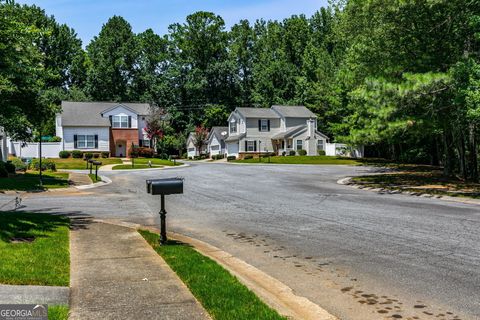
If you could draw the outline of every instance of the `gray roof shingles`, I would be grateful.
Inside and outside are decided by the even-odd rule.
[[[149,115],[150,105],[145,103],[132,103],[100,102],[78,102],[62,101],[62,126],[87,126],[110,127],[109,119],[101,116],[102,112],[116,106],[125,106],[140,115]]]
[[[280,116],[270,108],[246,108],[240,107],[235,109],[245,117],[250,118],[280,118]]]
[[[275,105],[271,108],[276,111],[284,117],[289,118],[317,118],[317,116],[307,108],[304,106],[285,106]]]

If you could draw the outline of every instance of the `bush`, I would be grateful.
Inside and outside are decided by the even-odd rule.
[[[306,156],[307,155],[307,151],[302,149],[300,150],[298,150],[298,154],[301,156]]]
[[[42,171],[47,170],[56,171],[56,166],[55,162],[49,159],[42,159]],[[33,159],[31,163],[30,164],[30,169],[32,170],[39,171],[40,166],[40,162],[39,159]]]
[[[295,150],[290,150],[289,152],[289,156],[295,156],[296,154]]]
[[[253,155],[245,155],[244,158],[244,160],[252,159],[253,157]]]
[[[26,171],[27,169],[27,165],[19,158],[13,158],[12,161],[12,163],[15,167],[16,171]]]
[[[321,156],[325,156],[326,155],[326,151],[324,150],[318,150],[318,155]]]
[[[5,168],[8,173],[15,174],[16,170],[16,168],[14,164],[13,165],[12,161],[7,161],[5,164]]]
[[[100,154],[98,153],[94,153],[93,156],[93,158],[98,159],[100,156]]]
[[[61,138],[57,136],[55,136],[51,137],[48,141],[49,142],[61,142],[62,140]]]
[[[73,150],[72,153],[71,152],[73,158],[82,158],[83,156],[83,152],[79,150]]]
[[[69,151],[60,151],[59,153],[59,157],[63,159],[69,158],[71,154]]]
[[[227,161],[232,161],[236,160],[236,156],[227,156]]]
[[[282,154],[282,156],[286,156],[286,151],[283,151]]]
[[[188,153],[183,153],[182,157],[183,159],[187,159],[188,157]]]
[[[1,161],[0,161],[0,178],[3,178],[8,177],[8,172],[5,167],[5,162]]]
[[[84,156],[84,158],[89,160],[93,158],[93,153],[87,152],[89,153],[85,153]]]
[[[102,152],[101,153],[101,157],[104,158],[109,158],[110,154],[110,152],[104,151]]]
[[[200,156],[197,156],[197,155],[192,158],[195,160],[200,160]]]

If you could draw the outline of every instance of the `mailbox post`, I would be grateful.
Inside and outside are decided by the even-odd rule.
[[[91,159],[89,159],[88,162],[90,164],[89,168],[90,170],[90,174],[92,174],[93,164],[93,160]]]
[[[164,245],[167,241],[166,228],[166,215],[167,213],[165,209],[165,195],[174,194],[183,194],[183,179],[179,178],[168,178],[164,179],[152,179],[146,180],[147,193],[154,195],[161,195],[161,205],[159,214],[160,216],[160,243]]]
[[[96,166],[95,171],[95,180],[99,179],[98,178],[98,167],[102,165],[102,162],[96,161],[92,161],[92,165],[95,165]]]

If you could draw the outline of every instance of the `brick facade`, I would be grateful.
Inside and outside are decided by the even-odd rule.
[[[121,128],[123,129],[110,128],[110,151],[112,156],[117,156],[116,151],[118,146],[125,144],[126,154],[122,154],[122,157],[128,157],[130,153],[131,149],[132,143],[137,146],[139,145],[139,138],[138,129],[134,128],[129,129]]]

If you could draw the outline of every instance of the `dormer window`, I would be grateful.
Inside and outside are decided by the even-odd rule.
[[[232,120],[230,123],[230,133],[236,133],[237,131],[237,124],[235,120]]]
[[[118,115],[112,117],[112,127],[115,128],[129,128],[129,116],[125,115]]]

